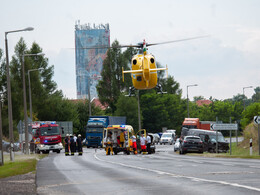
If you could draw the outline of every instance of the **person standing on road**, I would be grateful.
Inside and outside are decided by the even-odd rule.
[[[74,144],[75,152],[77,152],[77,137],[75,133],[73,137],[74,141]]]
[[[70,147],[71,155],[74,155],[75,149],[75,147],[74,138],[72,134],[70,134]]]
[[[81,134],[78,134],[77,143],[77,145],[78,149],[77,147],[79,155],[82,155],[83,154],[82,145]]]
[[[140,138],[140,141],[141,149],[144,155],[145,153],[146,155],[146,137],[145,139],[144,134],[142,134]]]
[[[147,138],[147,150],[148,154],[151,154],[151,148],[150,150],[151,142],[151,138],[148,134],[146,140]]]
[[[120,147],[124,147],[125,137],[124,132],[125,131],[121,130],[120,137]]]
[[[65,156],[68,156],[69,154],[69,134],[67,134],[64,141],[65,141]]]
[[[134,154],[137,154],[137,149],[136,136],[134,135],[130,138],[132,138],[132,145],[133,143],[132,147],[133,147]]]

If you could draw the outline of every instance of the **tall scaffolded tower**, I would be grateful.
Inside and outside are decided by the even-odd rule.
[[[110,46],[110,35],[109,24],[105,24],[95,25],[91,26],[90,24],[80,25],[80,21],[77,21],[75,27],[75,42],[76,64],[76,72],[77,94],[77,99],[86,99],[88,98],[92,100],[92,98],[97,97],[97,93],[96,86],[100,77],[102,69],[103,61],[106,57],[107,48],[94,48],[97,47]],[[88,92],[90,92],[90,96],[89,98]]]

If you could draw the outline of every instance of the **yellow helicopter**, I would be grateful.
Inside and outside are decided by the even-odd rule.
[[[144,39],[142,47],[143,49],[143,54],[138,54],[134,56],[133,57],[131,61],[132,66],[132,70],[126,71],[125,72],[122,66],[122,72],[123,82],[124,80],[124,74],[127,73],[131,73],[132,80],[133,86],[134,88],[139,90],[146,89],[151,89],[156,87],[157,85],[157,71],[167,70],[167,78],[168,76],[168,69],[166,64],[166,68],[157,68],[155,58],[152,54],[148,54],[147,51],[147,46],[145,41]]]
[[[166,44],[176,42],[184,41],[201,38],[207,37],[209,35],[205,36],[201,36],[177,40],[158,43],[148,44],[144,39],[143,43],[137,45],[133,45],[123,46],[121,47],[135,47],[140,48],[143,52],[136,55],[132,57],[131,64],[132,69],[124,71],[123,67],[122,70],[122,77],[124,82],[124,74],[127,73],[131,73],[132,82],[134,87],[130,87],[129,92],[129,96],[131,96],[135,89],[141,90],[148,89],[157,88],[157,89],[159,93],[163,93],[161,85],[157,83],[158,78],[157,75],[157,71],[161,71],[166,70],[166,75],[168,78],[168,69],[167,64],[165,68],[157,68],[156,64],[155,57],[147,52],[148,48],[146,47],[150,46],[162,44]]]

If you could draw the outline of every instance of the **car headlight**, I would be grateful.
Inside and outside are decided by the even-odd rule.
[[[39,147],[42,148],[45,146],[43,144],[39,144]]]
[[[62,143],[58,143],[58,146],[63,146]]]

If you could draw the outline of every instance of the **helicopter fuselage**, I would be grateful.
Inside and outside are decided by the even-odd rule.
[[[157,74],[155,57],[153,55],[149,54],[143,55],[144,54],[139,54],[132,57],[132,70],[131,75],[133,86],[137,89],[150,89],[154,88],[157,84]]]

